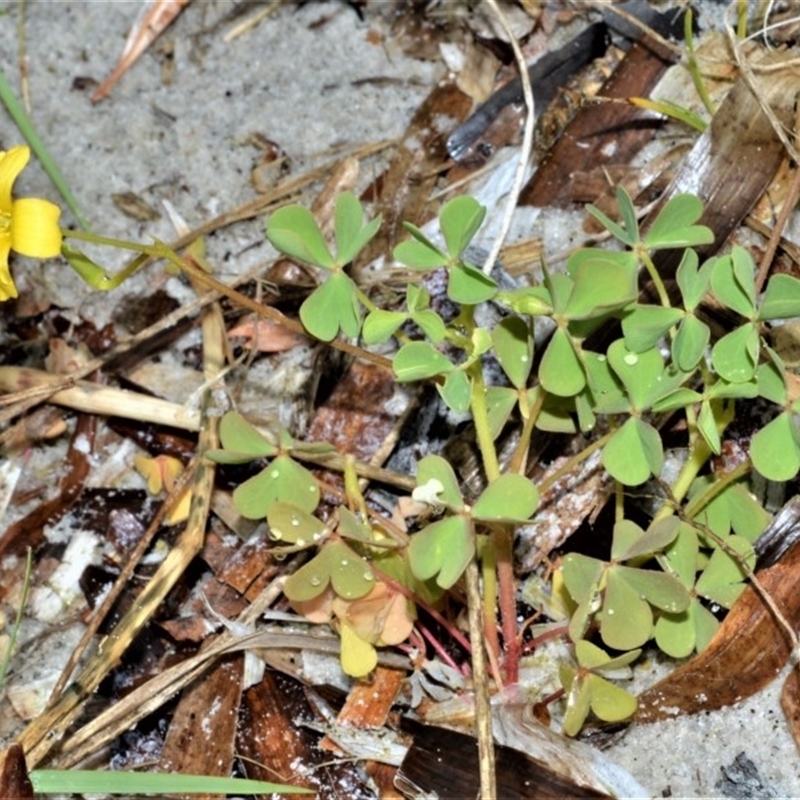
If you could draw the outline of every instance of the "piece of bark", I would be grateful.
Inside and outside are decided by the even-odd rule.
[[[800,667],[795,665],[786,679],[783,686],[781,696],[781,706],[784,712],[789,728],[799,752],[800,752]]]
[[[458,800],[479,796],[477,740],[473,737],[444,728],[404,720],[403,726],[413,734],[414,741],[399,769],[396,784],[401,789],[415,789],[429,796],[435,796],[445,800]],[[517,750],[504,746],[496,746],[497,770],[497,796],[506,800],[542,800],[552,798],[610,797],[610,795],[577,784]]]
[[[299,725],[298,721],[313,716],[301,685],[289,677],[267,670],[261,681],[243,693],[241,722],[237,736],[237,751],[245,758],[244,763],[248,778],[289,783],[295,786],[313,789],[321,800],[333,800],[343,797],[359,800],[375,796],[367,788],[356,766],[351,762],[338,761],[316,747],[317,734]]]
[[[78,419],[70,444],[66,459],[66,468],[60,481],[58,494],[53,498],[42,503],[23,518],[7,528],[0,538],[0,558],[10,555],[21,556],[29,546],[35,550],[44,540],[44,527],[62,517],[77,501],[84,489],[84,484],[90,470],[94,438],[97,418],[83,413]],[[0,600],[10,588],[0,586]]]
[[[690,714],[718,709],[753,695],[774,679],[787,662],[792,649],[786,633],[753,586],[748,586],[726,617],[706,649],[640,695],[635,721],[646,722],[672,718],[679,714]],[[777,564],[756,572],[759,582],[795,630],[800,626],[800,594],[797,590],[797,576],[800,569],[800,543],[794,545]]]
[[[654,135],[662,123],[651,115],[625,103],[610,102],[587,105],[576,115],[521,193],[519,205],[544,206],[569,206],[571,177],[574,172],[587,172],[607,164],[626,164]],[[632,96],[647,96],[676,58],[672,52],[648,38],[645,42],[636,42],[599,91],[601,97],[624,100]]]
[[[337,724],[361,728],[376,728],[385,725],[390,711],[405,678],[405,672],[384,667],[377,667],[369,681],[358,681],[349,693],[346,702],[337,716]],[[364,767],[381,791],[381,797],[386,800],[391,793],[396,770],[393,766],[374,761],[367,761]],[[336,744],[326,737],[320,743],[321,749],[338,750]]]
[[[34,793],[32,784],[28,775],[23,749],[18,743],[12,743],[6,750],[0,753],[0,797],[4,800],[34,800]]]
[[[218,663],[208,672],[184,691],[171,721],[162,752],[160,766],[163,771],[179,773],[227,777],[231,775],[235,756],[235,743],[241,692],[244,656],[238,654]],[[202,795],[204,799],[218,795]]]

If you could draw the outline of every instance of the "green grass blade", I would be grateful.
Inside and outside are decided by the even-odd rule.
[[[0,69],[0,99],[45,170],[47,174],[80,225],[85,230],[90,230],[88,223],[81,211],[72,193],[66,180],[38,134],[31,119],[11,88]]]
[[[29,777],[36,793],[63,793],[67,794],[102,793],[131,795],[154,794],[162,796],[166,794],[199,794],[203,793],[238,794],[315,794],[312,790],[275,783],[243,779],[162,773],[140,773],[124,771],[62,770],[32,770]]]
[[[9,637],[8,645],[4,656],[0,665],[0,691],[2,690],[10,663],[18,633],[21,626],[23,613],[25,608],[30,587],[32,568],[32,551],[30,546],[27,551],[26,563],[23,581],[22,596],[20,600],[20,605],[12,628]]]

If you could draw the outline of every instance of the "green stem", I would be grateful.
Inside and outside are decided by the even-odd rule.
[[[640,257],[646,268],[656,290],[661,304],[666,308],[672,307],[664,284],[647,250],[643,246],[636,250],[638,256]]]
[[[480,359],[469,367],[468,374],[472,381],[471,406],[473,421],[475,425],[477,441],[487,479],[490,484],[500,476],[500,466],[490,427],[485,395],[486,391]]]
[[[717,480],[705,491],[693,498],[687,505],[684,512],[687,517],[693,518],[715,498],[720,494],[729,486],[739,480],[750,472],[752,466],[749,459],[732,470],[717,476]]]
[[[67,182],[57,164],[40,138],[30,117],[5,78],[4,74],[0,70],[0,99],[25,139],[42,165],[46,173],[81,227],[85,230],[89,231],[89,225],[71,191]]]

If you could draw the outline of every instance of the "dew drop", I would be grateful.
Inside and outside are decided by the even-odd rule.
[[[300,525],[300,520],[296,515],[292,515],[291,519],[290,520],[292,526],[296,527]]]
[[[281,532],[273,528],[274,529],[271,529],[269,533],[269,537],[274,540],[281,540],[282,536]]]
[[[364,580],[369,581],[373,581],[374,577],[371,571],[365,571],[362,576]]]
[[[300,547],[304,547],[306,545],[306,541],[302,538],[298,538],[295,542],[296,546]]]
[[[348,566],[349,564],[349,559],[343,558],[340,563],[341,563],[341,566]]]
[[[521,354],[520,361],[523,363],[527,363],[529,359],[527,354],[523,354],[522,356]]]
[[[318,532],[313,532],[312,537],[313,541],[319,541],[321,538],[321,534]]]
[[[278,478],[280,476],[280,472],[278,469],[274,469],[270,471],[270,477],[274,478]]]
[[[624,361],[627,365],[632,366],[638,363],[638,356],[634,353],[629,353],[624,356]]]
[[[316,485],[312,484],[308,486],[309,490],[309,491],[313,493],[314,492],[316,487],[314,486]]]
[[[310,577],[309,582],[312,586],[320,586],[322,582],[322,578],[318,575],[314,575]]]

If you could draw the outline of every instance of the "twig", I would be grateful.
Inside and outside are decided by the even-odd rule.
[[[517,170],[508,198],[500,230],[483,265],[483,272],[488,275],[492,271],[510,227],[531,157],[535,119],[534,99],[526,63],[524,57],[507,19],[498,6],[496,0],[487,0],[488,5],[496,16],[507,35],[514,54],[520,75],[524,98],[527,109],[522,142]]]

